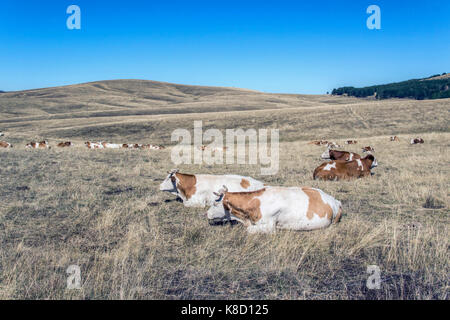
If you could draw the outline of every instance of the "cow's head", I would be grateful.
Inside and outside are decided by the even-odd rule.
[[[378,164],[376,158],[371,154],[367,155],[364,159],[367,159],[371,161],[370,169],[371,169],[378,166]]]
[[[225,185],[217,192],[213,192],[216,197],[215,201],[212,206],[211,206],[207,212],[207,216],[209,221],[215,223],[221,222],[224,220],[230,220],[230,214],[229,210],[227,210],[223,204],[223,199],[228,189]]]
[[[180,170],[176,169],[172,169],[174,170],[168,171],[168,174],[164,181],[160,184],[160,191],[164,191],[169,192],[173,194],[178,195],[178,191],[176,186],[177,182],[177,180],[176,173]]]

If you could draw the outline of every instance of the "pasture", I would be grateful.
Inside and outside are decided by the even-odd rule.
[[[0,150],[0,299],[449,299],[449,214],[450,134],[449,125],[450,99],[417,101],[413,100],[367,100],[345,97],[271,94],[239,89],[186,86],[130,80],[101,82],[72,86],[0,94],[0,130],[6,134],[2,139],[13,144],[15,148]],[[159,186],[167,171],[175,167],[170,161],[171,133],[176,128],[193,129],[193,120],[203,120],[203,129],[252,128],[278,128],[280,132],[280,169],[277,175],[261,176],[259,165],[179,165],[180,172],[222,174],[234,173],[251,176],[272,185],[318,187],[343,203],[343,215],[340,223],[323,230],[300,232],[280,230],[274,234],[248,234],[242,225],[209,226],[204,208],[186,208],[171,195],[159,191]],[[361,147],[371,145],[379,164],[371,178],[349,181],[316,181],[312,179],[313,170],[324,161],[319,158],[326,147],[310,145],[309,141],[322,138],[343,144],[344,140],[357,139],[357,145],[344,145],[342,149],[362,154]],[[117,143],[152,143],[166,146],[165,150],[89,150],[82,143],[99,140]],[[379,290],[369,290],[366,286],[368,264],[380,266],[382,283]],[[82,288],[66,289],[67,267],[74,264],[81,267]],[[25,150],[28,141],[47,139],[52,146],[51,150]],[[55,148],[56,143],[70,140],[76,144],[71,148]],[[426,143],[411,146],[408,141],[413,137],[422,137]],[[400,138],[400,142],[388,141],[394,134]]]

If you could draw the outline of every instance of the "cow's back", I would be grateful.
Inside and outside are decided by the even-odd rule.
[[[250,177],[235,175],[196,175],[196,196],[204,199],[205,205],[212,205],[217,197],[214,193],[220,189],[225,185],[228,189],[229,192],[236,192],[255,191],[264,188],[264,184],[256,179]]]

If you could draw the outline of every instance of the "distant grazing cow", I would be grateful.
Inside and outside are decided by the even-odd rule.
[[[86,141],[88,142],[85,142],[86,147],[90,149],[104,149],[104,147],[102,143],[100,142],[92,142]]]
[[[361,157],[359,154],[351,152],[334,150],[329,148],[327,148],[327,149],[321,156],[322,159],[339,160],[351,161],[356,159],[360,159]]]
[[[333,148],[340,148],[341,146],[334,142],[328,142],[327,145],[328,147]]]
[[[13,146],[12,144],[5,141],[0,141],[0,148],[12,148]]]
[[[225,183],[231,191],[252,191],[260,189],[264,187],[263,183],[250,177],[235,175],[218,175],[196,174],[188,174],[180,173],[177,168],[167,173],[169,174],[160,185],[160,190],[172,193],[181,198],[186,207],[204,207],[207,205],[212,205],[215,201],[216,198],[213,192],[219,190]]]
[[[349,140],[345,141],[345,144],[357,144],[357,141],[355,140]]]
[[[390,141],[395,141],[399,142],[401,140],[396,136],[391,136],[390,139]]]
[[[2,132],[0,132],[0,136],[4,136],[4,133]]]
[[[363,147],[362,150],[364,152],[373,152],[375,151],[373,147],[369,146],[365,146],[367,147]]]
[[[103,142],[101,142],[101,143],[105,149],[117,149],[121,148],[122,145],[118,144]]]
[[[310,142],[307,144],[322,145],[327,145],[328,143],[328,141],[324,140],[315,140]]]
[[[376,160],[373,155],[369,154],[364,158],[353,160],[352,161],[336,160],[329,162],[325,162],[315,169],[313,175],[313,179],[330,180],[339,180],[357,178],[363,177],[371,175],[371,169],[378,165]]]
[[[31,142],[27,144],[26,144],[25,148],[42,148],[49,149],[51,148],[48,143],[48,141],[44,140],[45,141],[35,142]]]
[[[412,138],[410,142],[411,146],[413,144],[423,144],[424,142],[425,141],[421,138],[414,138],[413,139]]]
[[[220,151],[226,151],[227,149],[227,147],[226,146],[222,147],[212,147],[203,145],[197,148],[200,149],[198,150],[204,151],[208,149],[208,150],[212,150],[213,152]]]
[[[60,148],[68,147],[72,147],[74,144],[72,142],[68,141],[64,142],[61,142],[57,144],[57,147],[62,147]]]
[[[147,149],[160,150],[165,149],[165,147],[161,145],[159,145],[145,144],[140,147],[143,149]]]
[[[122,144],[121,143],[120,148],[127,148],[138,149],[143,147],[145,145],[139,144]]]
[[[342,209],[341,202],[329,195],[318,189],[307,187],[265,187],[260,190],[249,192],[228,192],[228,187],[224,186],[216,194],[216,200],[214,204],[207,212],[208,219],[213,220],[220,218],[225,219],[229,219],[234,218],[243,223],[249,233],[263,232],[265,233],[274,231],[278,228],[296,230],[312,230],[327,227],[333,222],[338,223],[342,214]]]

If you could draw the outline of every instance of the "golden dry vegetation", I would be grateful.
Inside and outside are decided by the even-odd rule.
[[[366,100],[345,97],[271,94],[239,89],[187,86],[136,80],[121,80],[0,94],[0,130],[6,134],[1,139],[13,143],[14,149],[0,150],[0,299],[258,299],[448,299],[449,283],[449,123],[450,99],[418,101],[410,100]],[[249,235],[241,225],[209,226],[204,209],[186,208],[169,194],[159,192],[158,185],[173,166],[170,160],[171,132],[177,128],[193,129],[193,120],[203,120],[203,128],[278,128],[280,132],[280,171],[274,176],[261,176],[259,165],[182,165],[180,171],[196,173],[236,173],[251,176],[273,185],[318,187],[343,202],[344,212],[341,222],[326,229],[309,232],[278,231],[274,234]],[[344,149],[360,153],[361,146],[372,145],[379,164],[371,178],[353,181],[327,182],[312,180],[312,172],[322,161],[319,157],[325,148],[306,144],[309,140],[322,138],[342,144],[345,139],[357,139],[358,143]],[[120,143],[153,143],[169,146],[164,150],[88,150],[82,143],[87,140],[101,140]],[[380,290],[369,290],[366,286],[368,265],[379,265],[383,282]],[[81,266],[82,289],[66,289],[67,266]],[[49,150],[24,150],[25,142],[48,139],[53,148]],[[55,149],[56,143],[64,140],[76,142],[74,148]],[[409,145],[409,138],[421,136],[426,142],[422,145]],[[399,135],[401,142],[389,142],[390,135]]]

